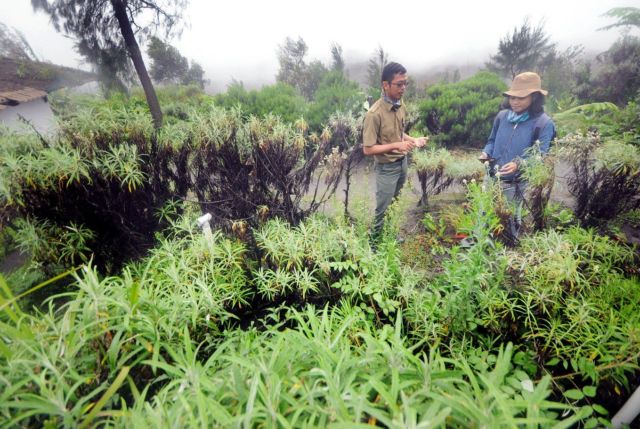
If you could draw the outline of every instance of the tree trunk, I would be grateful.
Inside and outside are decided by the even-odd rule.
[[[127,14],[126,5],[126,0],[110,0],[116,17],[119,23],[120,29],[126,45],[145,93],[146,98],[153,118],[154,126],[157,129],[161,127],[163,122],[163,115],[153,86],[144,63],[140,49],[135,37]]]

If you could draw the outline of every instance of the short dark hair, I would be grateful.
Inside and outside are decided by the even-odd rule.
[[[539,92],[535,92],[530,95],[532,95],[532,102],[527,111],[531,117],[536,117],[544,111],[545,96]],[[503,101],[500,107],[502,109],[511,109],[509,102],[509,98],[510,97],[506,96]]]
[[[396,74],[406,74],[407,71],[405,67],[398,63],[394,62],[389,62],[383,69],[381,78],[381,82],[388,81],[386,82],[391,82]]]

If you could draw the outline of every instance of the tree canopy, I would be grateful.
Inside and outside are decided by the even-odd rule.
[[[161,28],[168,34],[177,29],[177,25],[181,17],[181,12],[188,0],[31,0],[33,8],[47,13],[56,29],[75,38],[76,50],[95,66],[110,87],[124,88],[123,82],[130,74],[130,58],[143,87],[156,127],[162,126],[162,113],[140,51],[136,36],[143,38]]]
[[[188,58],[181,55],[177,48],[163,41],[155,36],[151,36],[147,51],[151,61],[150,68],[150,72],[154,81],[158,83],[189,84],[194,84],[203,89],[205,82],[204,75],[204,71],[198,63],[192,61],[190,67]]]
[[[550,42],[549,37],[545,32],[543,23],[533,27],[528,18],[526,18],[523,24],[518,28],[514,28],[513,32],[507,35],[500,40],[498,48],[498,53],[490,57],[490,61],[486,64],[488,69],[507,77],[513,78],[518,74],[525,71],[540,70],[544,65],[546,56],[555,52],[555,44]]]
[[[623,27],[636,27],[640,29],[640,8],[630,7],[616,7],[618,8],[613,8],[606,12],[603,16],[619,19],[614,23],[604,27],[600,28],[600,30],[606,30],[614,28]]]
[[[27,41],[23,34],[14,28],[11,28],[0,21],[0,55],[14,59],[39,60]]]
[[[369,59],[367,71],[368,83],[370,87],[379,89],[381,85],[381,79],[382,71],[385,65],[389,62],[388,55],[380,45],[375,51],[372,57]]]

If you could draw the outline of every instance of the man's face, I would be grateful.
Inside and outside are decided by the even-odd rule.
[[[390,82],[383,81],[383,88],[385,93],[387,97],[394,101],[399,101],[402,97],[405,91],[408,81],[408,76],[403,73],[398,73],[393,76]]]

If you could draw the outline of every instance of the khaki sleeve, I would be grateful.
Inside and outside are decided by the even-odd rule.
[[[368,147],[373,146],[378,143],[378,138],[380,127],[380,119],[379,115],[368,113],[365,116],[363,126],[363,145]]]

